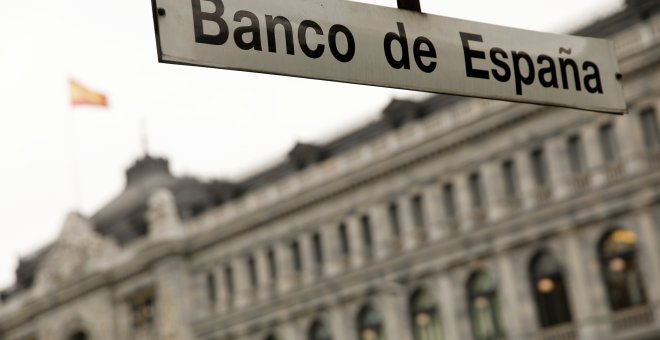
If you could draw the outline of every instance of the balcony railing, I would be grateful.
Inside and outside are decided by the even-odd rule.
[[[605,169],[605,173],[608,181],[610,181],[618,178],[622,176],[624,171],[624,168],[622,163],[617,161],[618,162],[613,162],[607,165]]]
[[[590,183],[590,176],[587,172],[582,174],[578,174],[570,178],[569,184],[574,188],[577,189],[584,189],[588,187]]]
[[[533,194],[536,202],[541,203],[545,202],[549,200],[551,196],[551,190],[549,186],[545,185],[536,188]]]
[[[564,324],[544,329],[541,331],[538,337],[539,340],[573,340],[577,339],[577,332],[575,327],[572,323],[570,324]]]
[[[612,328],[614,332],[619,332],[631,329],[639,328],[653,323],[653,314],[652,310],[649,306],[646,305],[635,307],[616,312],[611,316]]]

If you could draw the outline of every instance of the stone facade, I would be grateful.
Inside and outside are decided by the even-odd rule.
[[[257,175],[244,183],[215,182],[221,200],[204,202],[205,211],[181,217],[181,196],[172,192],[181,186],[156,181],[147,201],[139,201],[148,228],[142,237],[125,232],[118,243],[112,240],[111,223],[100,232],[94,222],[74,213],[69,216],[57,241],[39,253],[33,284],[21,284],[5,292],[0,307],[0,338],[9,340],[130,339],[275,339],[298,340],[323,338],[312,330],[323,328],[335,339],[449,339],[660,339],[660,91],[660,7],[656,1],[636,1],[623,10],[583,30],[586,34],[609,37],[616,41],[630,114],[618,116],[542,106],[436,96],[420,103],[396,101],[385,110],[382,120],[324,145],[300,144],[288,155],[293,165],[286,175]],[[546,326],[538,291],[551,292],[561,281],[565,287],[568,321]],[[550,281],[534,279],[533,259],[542,253],[551,254],[561,269]],[[607,270],[631,273],[626,283],[629,304],[617,308]],[[413,314],[413,297],[425,291],[433,307],[427,314]],[[610,236],[618,246],[633,244],[621,258],[603,256]],[[494,305],[498,332],[473,310]],[[481,296],[468,287],[479,278],[490,278],[493,289]],[[433,319],[437,328],[424,338],[417,328]],[[369,319],[370,325],[361,323],[360,315],[379,315]],[[285,174],[283,164],[268,171]],[[141,173],[138,182],[148,180],[148,173]],[[162,176],[165,162],[157,161]],[[204,191],[195,181],[195,193]],[[105,210],[104,221],[114,217]]]

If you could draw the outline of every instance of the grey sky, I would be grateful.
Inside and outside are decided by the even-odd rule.
[[[241,177],[281,158],[296,141],[322,141],[358,124],[376,118],[381,108],[393,97],[419,97],[425,94],[363,86],[230,71],[157,64],[150,1],[118,0],[111,1],[85,0],[25,0],[0,2],[0,208],[3,236],[0,240],[0,288],[11,284],[18,256],[26,254],[55,238],[67,212],[77,205],[84,214],[90,214],[121,190],[124,184],[123,170],[142,153],[139,134],[140,119],[146,119],[150,153],[169,157],[174,173],[206,177]],[[622,0],[469,0],[453,1],[421,0],[424,12],[521,28],[562,33],[622,7]],[[79,108],[69,109],[68,76],[109,95],[110,109]],[[79,204],[75,204],[72,175],[75,168],[80,189]],[[394,7],[396,0],[370,0],[365,2]]]

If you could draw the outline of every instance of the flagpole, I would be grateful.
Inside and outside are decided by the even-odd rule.
[[[70,119],[69,129],[70,157],[70,167],[72,191],[73,206],[72,209],[79,212],[81,208],[81,204],[82,196],[79,176],[80,172],[78,167],[79,161],[77,142],[78,137],[77,136],[78,132],[76,115],[70,102],[68,108]]]

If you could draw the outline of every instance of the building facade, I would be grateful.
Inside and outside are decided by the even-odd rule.
[[[145,156],[127,171],[127,186],[120,195],[91,217],[70,213],[57,240],[20,261],[15,285],[2,291],[0,303],[0,340],[208,339],[305,340],[580,339],[660,339],[660,93],[660,2],[629,0],[626,8],[575,33],[615,40],[630,114],[619,116],[557,108],[437,95],[418,102],[395,100],[383,110],[381,118],[322,145],[299,144],[279,163],[239,181],[205,181],[171,176],[166,160]]]

